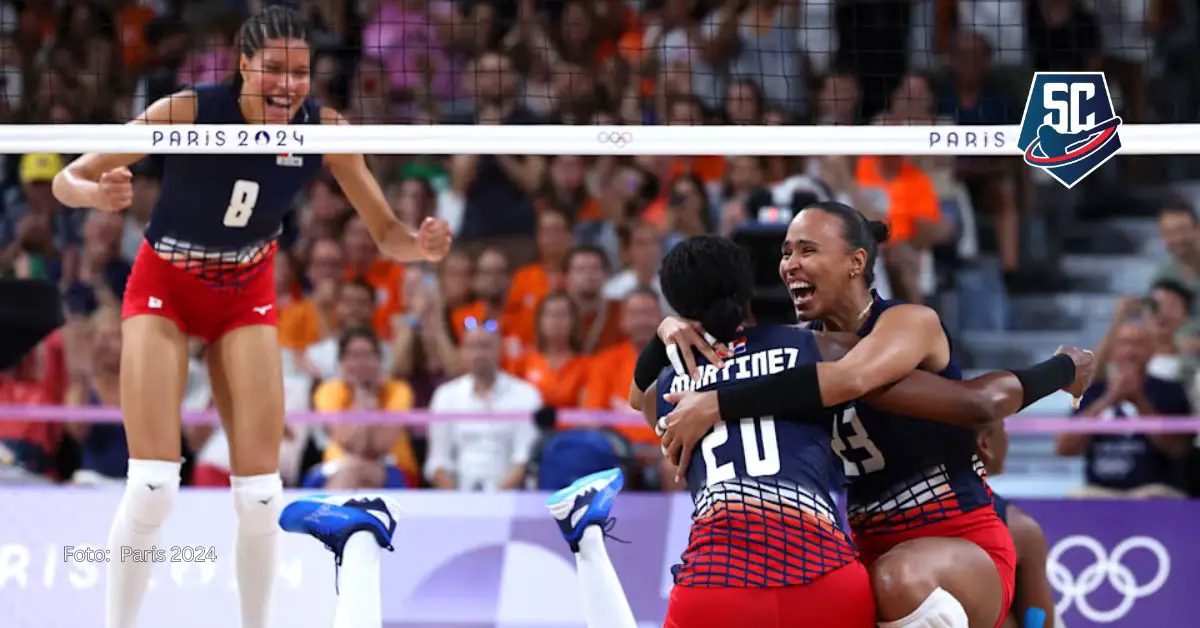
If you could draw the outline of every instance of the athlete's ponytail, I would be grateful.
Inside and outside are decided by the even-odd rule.
[[[671,308],[685,318],[698,321],[719,341],[727,342],[733,339],[737,330],[746,319],[753,294],[754,276],[749,256],[739,245],[725,238],[714,236],[697,236],[680,243],[671,249],[664,259],[660,273],[660,281],[663,294]]]
[[[698,318],[706,332],[719,339],[727,341],[734,337],[738,329],[745,321],[747,317],[744,306],[734,296],[730,296],[715,300]]]

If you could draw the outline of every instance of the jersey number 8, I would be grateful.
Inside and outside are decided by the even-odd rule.
[[[836,418],[833,425],[832,443],[834,452],[842,459],[844,472],[847,477],[854,477],[881,471],[885,466],[885,458],[874,442],[870,438],[862,424],[855,408],[850,407]]]
[[[260,192],[260,186],[257,182],[246,180],[236,180],[233,186],[231,197],[223,222],[224,226],[234,228],[241,228],[246,227],[250,220]]]
[[[780,471],[781,463],[775,426],[773,417],[744,418],[739,421],[746,473],[753,478],[774,475]],[[712,486],[718,483],[733,480],[737,476],[733,461],[718,465],[715,449],[726,443],[729,438],[727,423],[720,420],[714,428],[701,442],[701,449],[706,467],[706,485]],[[757,446],[761,434],[762,450]]]

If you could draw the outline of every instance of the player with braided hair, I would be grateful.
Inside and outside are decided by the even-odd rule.
[[[279,450],[284,430],[284,400],[272,269],[283,222],[297,193],[327,166],[383,251],[399,261],[438,260],[449,250],[451,235],[446,222],[428,218],[415,233],[396,218],[362,155],[269,155],[263,154],[166,154],[160,194],[124,296],[121,399],[130,457],[126,487],[108,538],[114,554],[152,548],[180,487],[181,403],[186,382],[189,335],[206,340],[213,395],[229,442],[235,510],[238,516],[235,555],[242,628],[267,628],[275,575],[282,488],[279,472]],[[346,125],[340,113],[319,105],[309,96],[312,51],[306,21],[292,9],[274,5],[247,20],[240,30],[240,67],[231,82],[190,88],[154,102],[130,125]],[[113,212],[127,208],[132,199],[130,166],[146,156],[141,154],[87,154],[74,161],[54,179],[53,191],[63,205]],[[108,566],[106,628],[132,628],[136,623],[153,564],[114,560]],[[213,137],[236,148],[240,133],[216,129]]]

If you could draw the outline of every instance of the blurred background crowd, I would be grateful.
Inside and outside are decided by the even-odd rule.
[[[637,489],[677,491],[651,431],[643,427],[559,430],[556,415],[562,409],[624,410],[635,358],[667,311],[655,275],[663,253],[687,236],[716,232],[742,241],[758,263],[758,319],[794,321],[789,298],[777,279],[778,242],[794,211],[815,200],[838,199],[891,224],[894,234],[880,261],[879,292],[936,307],[943,316],[964,361],[974,370],[1017,367],[1048,357],[1059,343],[1098,347],[1106,368],[1077,413],[1082,420],[1133,420],[1140,416],[1190,416],[1198,396],[1200,233],[1193,205],[1200,197],[1200,171],[1189,157],[1121,157],[1069,192],[1010,157],[631,157],[422,155],[369,158],[398,216],[414,225],[434,214],[452,222],[459,246],[440,265],[403,265],[382,258],[332,178],[320,177],[298,198],[275,269],[289,411],[427,410],[436,413],[526,412],[532,420],[495,423],[436,419],[427,427],[297,424],[289,426],[282,471],[289,485],[338,488],[422,486],[466,490],[559,487],[581,470],[624,465]],[[1034,71],[1103,71],[1125,122],[1196,122],[1200,111],[1200,5],[1172,0],[309,0],[287,2],[309,16],[315,30],[314,95],[358,124],[654,124],[695,125],[1016,124]],[[237,66],[233,33],[260,1],[0,0],[0,122],[10,124],[120,123],[177,88],[226,79]],[[65,294],[69,322],[18,368],[0,375],[0,404],[115,406],[119,404],[120,301],[128,273],[159,192],[161,162],[152,156],[136,167],[134,204],[124,215],[62,208],[49,184],[71,155],[5,155],[0,173],[0,271],[8,276],[51,278]],[[1007,476],[1015,496],[1197,494],[1195,435],[1013,437]],[[127,454],[119,425],[11,420],[0,421],[0,481],[99,484],[123,481]],[[188,482],[199,487],[228,485],[228,447],[219,426],[189,424],[184,431]],[[212,407],[202,345],[195,345],[186,409]],[[1028,411],[1044,417],[1071,413],[1070,402],[1054,397]]]

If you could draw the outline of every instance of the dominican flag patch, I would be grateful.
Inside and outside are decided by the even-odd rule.
[[[728,345],[730,352],[734,355],[739,355],[745,353],[747,342],[745,336],[732,341]]]
[[[282,154],[277,155],[277,161],[276,159],[277,166],[286,167],[303,167],[303,157],[289,154]]]
[[[792,209],[781,208],[773,206],[766,206],[759,209],[757,218],[758,222],[768,224],[786,224],[790,222],[793,216]]]

